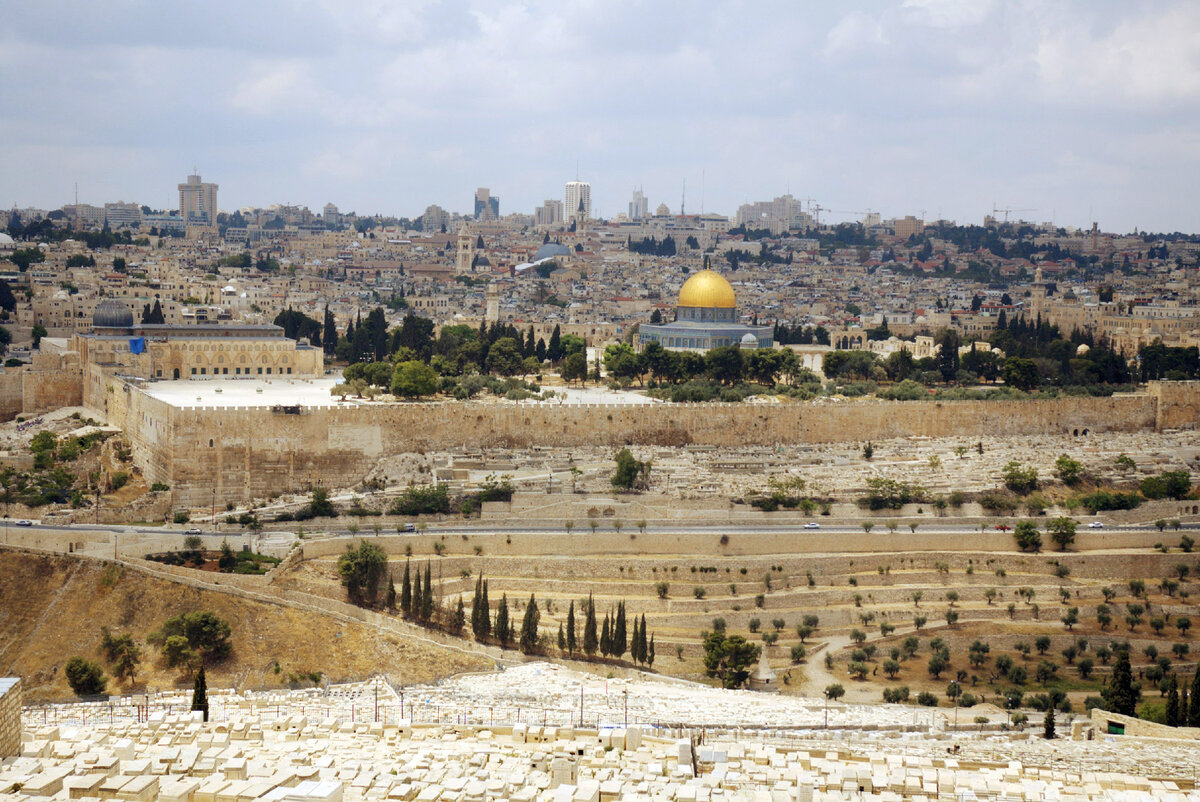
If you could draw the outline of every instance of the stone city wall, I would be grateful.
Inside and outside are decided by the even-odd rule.
[[[19,755],[21,751],[21,712],[23,695],[20,678],[0,678],[0,759]]]
[[[0,369],[0,421],[9,421],[21,415],[30,416],[38,413],[63,407],[78,406],[82,403],[82,375],[77,358],[71,355],[35,354],[32,366]]]
[[[877,440],[913,436],[973,436],[1153,430],[1195,425],[1194,411],[1200,404],[1197,383],[1152,385],[1150,392],[1109,397],[997,402],[854,402],[774,405],[740,404],[568,405],[477,402],[386,403],[301,409],[297,415],[262,407],[172,407],[148,396],[130,382],[88,375],[85,400],[112,423],[123,428],[133,444],[135,460],[148,480],[169,483],[181,506],[209,504],[215,489],[217,504],[308,490],[320,483],[329,488],[358,484],[379,458],[391,454],[461,449],[646,445],[675,446],[690,445],[735,446]]]

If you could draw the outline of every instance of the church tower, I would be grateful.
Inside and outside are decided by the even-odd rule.
[[[475,254],[475,241],[468,227],[464,225],[460,230],[457,237],[457,252],[456,275],[468,275],[473,272],[473,266]]]

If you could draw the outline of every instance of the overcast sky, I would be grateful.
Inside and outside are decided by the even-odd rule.
[[[0,203],[56,208],[72,199],[76,181],[81,202],[132,200],[159,208],[177,205],[176,186],[196,165],[205,180],[219,182],[221,209],[289,202],[415,217],[430,203],[468,213],[477,185],[501,196],[501,213],[529,212],[545,198],[562,198],[564,182],[578,176],[592,184],[594,210],[607,217],[624,211],[634,187],[677,212],[685,179],[688,210],[734,214],[739,204],[786,193],[817,200],[834,220],[866,209],[978,223],[994,204],[1032,210],[1012,215],[1082,227],[1095,218],[1105,230],[1198,230],[1195,197],[1200,157],[1200,2],[924,0],[864,2],[604,0],[509,3],[401,0],[255,0],[55,2],[7,3],[0,27]]]

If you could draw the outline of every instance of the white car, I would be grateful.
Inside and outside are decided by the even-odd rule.
[[[803,525],[803,529],[820,529],[820,524],[815,522],[808,522]]]
[[[25,527],[29,527],[33,525],[33,522],[29,520],[19,520],[15,522],[15,526]]]
[[[1094,521],[1087,524],[1087,528],[1094,529],[1103,528],[1103,523],[1099,521]]]

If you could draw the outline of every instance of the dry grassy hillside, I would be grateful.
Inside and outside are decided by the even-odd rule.
[[[378,632],[362,624],[342,622],[316,614],[179,585],[98,561],[0,551],[0,674],[25,677],[27,699],[71,697],[62,667],[75,654],[103,663],[100,628],[106,626],[115,633],[129,632],[143,646],[143,660],[133,688],[163,688],[190,682],[176,669],[168,669],[145,639],[169,617],[188,611],[211,610],[232,625],[233,656],[209,669],[209,685],[257,688],[282,684],[289,673],[320,671],[333,680],[356,679],[383,672],[401,683],[427,681],[455,673],[490,667],[488,660]],[[122,693],[132,689],[110,679],[109,692]],[[273,670],[277,660],[281,673]]]

